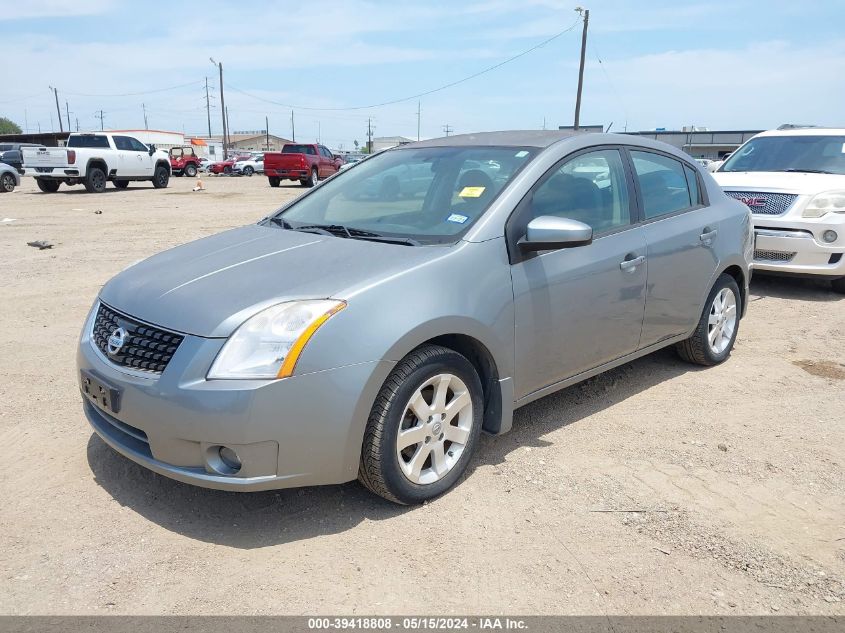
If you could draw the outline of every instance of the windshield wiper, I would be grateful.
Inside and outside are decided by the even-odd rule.
[[[385,236],[374,232],[354,228],[350,228],[343,225],[335,224],[321,225],[315,224],[295,227],[294,230],[319,232],[345,238],[356,239],[413,246],[419,246],[422,244],[413,238]]]
[[[787,169],[779,170],[777,171],[786,172],[810,173],[823,174],[833,174],[834,172],[824,170],[812,169],[805,169],[789,168]]]
[[[284,218],[279,216],[277,216],[268,218],[268,221],[281,227],[285,229],[292,230],[293,228]]]

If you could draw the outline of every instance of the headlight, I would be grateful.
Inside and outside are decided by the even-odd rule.
[[[303,349],[316,330],[334,314],[346,306],[345,302],[332,300],[308,300],[282,303],[263,310],[243,323],[229,338],[217,356],[208,374],[208,379],[276,379],[290,376]]]
[[[841,213],[845,213],[845,191],[841,190],[820,193],[813,197],[806,205],[802,213],[803,217],[815,218],[825,216],[828,212]]]

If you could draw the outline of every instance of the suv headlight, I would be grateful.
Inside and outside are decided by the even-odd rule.
[[[305,300],[282,303],[263,310],[246,321],[231,335],[215,359],[208,374],[208,379],[273,379],[291,376],[301,352],[315,331],[334,314],[346,307],[346,302],[333,300]]]
[[[821,217],[830,212],[845,214],[845,190],[837,190],[820,193],[813,197],[806,205],[802,213],[802,217],[814,218]]]

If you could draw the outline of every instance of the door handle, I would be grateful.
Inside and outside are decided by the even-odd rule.
[[[644,262],[646,258],[643,255],[630,259],[623,260],[619,265],[621,270],[628,271],[632,271],[638,266]]]
[[[705,245],[709,245],[718,233],[717,229],[709,230],[705,229],[705,231],[700,235],[700,239]]]

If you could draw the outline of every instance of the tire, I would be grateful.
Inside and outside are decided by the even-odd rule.
[[[832,280],[831,284],[834,291],[838,293],[845,294],[845,278],[840,278],[838,279]]]
[[[310,188],[315,186],[318,184],[319,180],[318,170],[315,168],[313,168],[310,173],[310,177],[304,181],[300,181],[305,186]]]
[[[705,366],[712,366],[722,363],[728,358],[736,340],[740,321],[741,295],[737,283],[730,275],[722,274],[716,281],[709,294],[701,317],[692,336],[676,345],[676,349],[680,357],[688,362]]]
[[[169,176],[170,176],[168,168],[163,165],[157,165],[155,169],[154,174],[152,181],[155,188],[167,188],[169,181]]]
[[[187,164],[184,169],[183,172],[186,177],[192,178],[197,175],[197,167],[193,164]]]
[[[483,399],[481,382],[473,366],[465,357],[450,349],[433,345],[426,345],[417,349],[400,361],[388,377],[377,397],[370,414],[364,436],[358,477],[362,484],[374,493],[398,504],[417,504],[440,495],[454,486],[466,469],[477,446],[483,419]],[[446,408],[436,403],[435,396],[439,388],[443,389],[442,402],[448,404],[463,402],[452,419],[438,418]],[[398,445],[400,428],[405,432],[412,430],[407,444],[401,451]],[[416,398],[422,415],[412,412],[411,401]]]
[[[10,193],[14,191],[16,184],[15,177],[11,173],[5,172],[0,177],[0,192]]]
[[[37,186],[42,192],[47,193],[54,193],[58,191],[60,185],[59,181],[40,178],[35,178]]]
[[[127,180],[117,180],[113,181],[115,188],[121,189],[125,189],[129,186],[129,181]]]
[[[252,166],[246,165],[243,169],[243,174],[246,176],[250,176],[250,177],[254,174],[255,170]]]
[[[105,191],[107,182],[107,177],[105,171],[99,167],[94,166],[90,167],[84,181],[84,186],[89,193],[101,193]]]
[[[223,173],[228,175],[232,174],[233,170],[233,167],[231,166],[225,166],[223,169]]]
[[[268,179],[270,187],[279,187],[280,185],[280,178],[276,177],[268,177]]]

